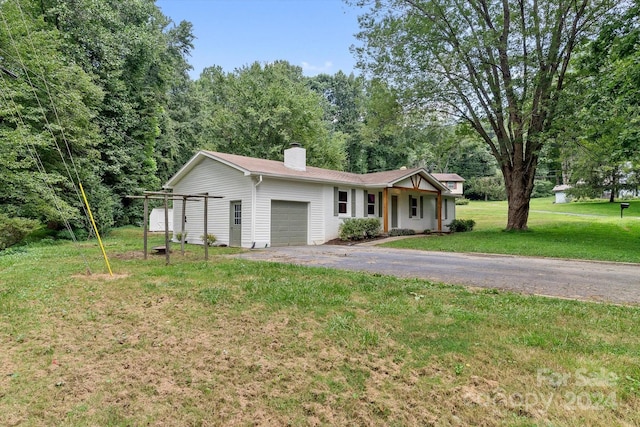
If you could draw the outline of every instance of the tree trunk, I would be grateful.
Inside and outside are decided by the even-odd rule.
[[[614,170],[611,177],[612,183],[611,189],[610,191],[609,202],[612,203],[615,201],[615,197],[617,194],[617,171]]]
[[[533,188],[535,170],[522,170],[522,168],[507,167],[503,166],[503,173],[505,180],[508,204],[508,217],[506,230],[528,230],[527,224],[528,220],[530,205],[530,199]]]
[[[528,220],[530,205],[529,201],[530,201],[529,195],[524,195],[521,191],[517,191],[513,188],[507,188],[508,206],[508,213],[507,230],[527,230],[528,228],[527,224]]]

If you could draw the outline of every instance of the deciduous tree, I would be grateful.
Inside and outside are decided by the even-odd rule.
[[[507,229],[527,229],[529,203],[540,153],[545,141],[545,134],[553,123],[557,105],[565,85],[565,77],[575,48],[598,28],[601,19],[617,2],[610,0],[381,0],[375,2],[360,18],[362,46],[356,48],[361,67],[406,91],[405,101],[410,104],[463,119],[472,127],[489,147],[503,174],[509,203]],[[359,1],[361,7],[369,2]]]

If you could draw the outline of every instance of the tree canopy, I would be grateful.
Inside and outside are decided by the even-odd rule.
[[[196,89],[202,102],[202,136],[200,141],[203,148],[268,159],[282,159],[284,149],[294,142],[302,142],[309,152],[308,160],[314,166],[342,169],[345,161],[343,143],[339,135],[329,133],[329,129],[324,119],[321,96],[309,87],[300,67],[293,66],[284,60],[264,65],[257,62],[227,74],[218,67],[206,68],[196,83]]]
[[[582,49],[579,60],[569,77],[574,81],[569,93],[560,105],[559,116],[560,120],[554,128],[556,145],[563,148],[557,154],[558,161],[562,162],[566,170],[563,183],[572,185],[574,195],[596,197],[608,191],[611,202],[623,190],[637,190],[640,165],[640,88],[640,54],[637,47],[640,40],[639,3],[635,2],[628,10],[604,24],[598,36]]]

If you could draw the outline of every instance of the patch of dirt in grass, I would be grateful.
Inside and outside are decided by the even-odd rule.
[[[109,255],[110,258],[122,260],[142,260],[144,259],[144,255],[143,251],[130,251],[126,252],[119,252],[112,254]]]
[[[90,274],[78,274],[70,276],[76,279],[80,279],[90,281],[114,280],[123,279],[129,277],[129,273],[115,273],[111,274],[107,273],[92,273]]]

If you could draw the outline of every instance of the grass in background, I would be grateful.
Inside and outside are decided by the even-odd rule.
[[[491,253],[624,262],[640,263],[640,201],[630,201],[631,205],[624,213],[624,218],[620,218],[620,203],[596,202],[554,204],[552,198],[532,199],[528,231],[520,232],[505,232],[507,217],[507,202],[493,202],[471,201],[468,206],[456,206],[456,217],[463,219],[472,219],[476,221],[475,231],[441,236],[435,235],[390,242],[383,245],[389,247],[441,251]]]
[[[238,260],[230,257],[237,249],[211,248],[211,262],[202,261],[201,247],[188,246],[187,256],[174,255],[171,266],[165,266],[163,255],[141,260],[142,235],[138,229],[118,229],[105,239],[116,278],[84,274],[85,264],[75,245],[44,243],[26,246],[23,251],[0,256],[0,367],[0,424],[49,425],[353,425],[635,425],[640,423],[640,345],[637,328],[640,318],[639,308],[543,298],[490,290],[478,290],[375,275]],[[95,272],[103,271],[99,249],[92,243],[83,243],[80,249]]]

